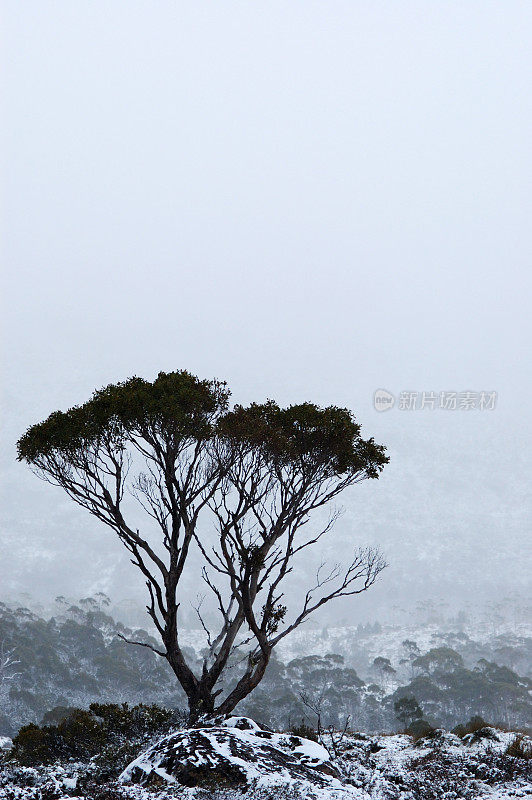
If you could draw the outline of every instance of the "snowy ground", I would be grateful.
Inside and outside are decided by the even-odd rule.
[[[118,779],[103,784],[97,781],[90,765],[66,764],[43,768],[13,767],[7,763],[0,767],[0,800],[57,800],[71,798],[90,800],[148,800],[225,798],[229,800],[341,800],[490,800],[532,798],[532,761],[507,755],[506,748],[516,738],[514,733],[488,729],[461,739],[443,731],[415,743],[408,735],[372,736],[354,733],[327,733],[320,744],[290,734],[265,731],[247,718],[233,718],[213,726],[175,732],[157,741],[129,765]],[[182,785],[199,780],[201,786]]]

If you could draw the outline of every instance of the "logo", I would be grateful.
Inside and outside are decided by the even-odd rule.
[[[395,403],[395,396],[386,390],[382,389],[377,389],[374,394],[374,407],[378,412],[386,411],[392,408]]]

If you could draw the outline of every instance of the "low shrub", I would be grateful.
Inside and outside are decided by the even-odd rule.
[[[137,705],[131,708],[126,704],[94,704],[90,705],[89,710],[73,709],[66,716],[58,713],[58,717],[63,717],[57,724],[39,726],[32,724],[22,727],[14,739],[10,757],[26,767],[41,764],[50,764],[62,759],[70,759],[82,761],[98,756],[107,764],[117,760],[121,763],[120,754],[127,758],[141,744],[156,735],[164,735],[173,727],[177,727],[178,719],[176,712],[156,706]]]
[[[289,731],[294,735],[302,738],[311,740],[317,742],[318,740],[318,736],[316,731],[302,720],[300,726],[292,726]]]
[[[419,720],[415,720],[407,727],[407,733],[411,735],[415,743],[420,739],[431,736],[436,729],[425,720],[420,718]]]
[[[505,754],[512,757],[527,760],[527,761],[532,759],[532,742],[522,734],[515,735],[515,737],[505,750]]]
[[[81,760],[89,758],[102,748],[112,731],[105,728],[101,721],[90,711],[76,709],[55,727],[64,744],[64,749],[71,757]]]
[[[48,725],[57,725],[72,714],[76,709],[75,707],[67,706],[57,706],[45,713],[40,724],[43,726]]]
[[[461,738],[463,738],[468,734],[475,733],[484,728],[488,728],[488,724],[479,714],[471,717],[467,723],[458,725],[450,731]]]
[[[9,756],[24,766],[33,766],[52,763],[66,754],[64,744],[56,728],[47,726],[40,727],[35,724],[31,723],[20,729],[13,741],[13,747]]]

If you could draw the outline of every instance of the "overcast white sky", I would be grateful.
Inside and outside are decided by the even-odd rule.
[[[384,603],[450,590],[452,584],[484,593],[526,589],[530,572],[531,382],[530,378],[531,214],[531,64],[532,4],[512,1],[404,2],[220,2],[16,0],[3,3],[4,142],[3,147],[3,519],[0,566],[0,600],[25,590],[45,596],[105,589],[120,598],[142,586],[109,533],[15,461],[15,442],[26,427],[56,410],[84,401],[94,388],[137,374],[151,379],[159,371],[186,368],[202,377],[227,378],[239,403],[272,397],[284,404],[305,400],[352,407],[367,434],[388,445],[393,459],[379,482],[352,489],[333,552],[360,540],[383,544],[391,565],[374,597]],[[496,390],[499,399],[494,411],[374,411],[372,397],[379,386],[393,391]]]

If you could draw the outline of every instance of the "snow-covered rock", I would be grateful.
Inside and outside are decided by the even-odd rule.
[[[12,739],[8,737],[2,736],[0,736],[0,751],[8,751],[12,748],[13,744]]]
[[[175,783],[190,787],[199,786],[214,788],[243,787],[267,780],[301,781],[321,787],[339,785],[337,768],[332,764],[327,749],[316,742],[290,734],[275,733],[261,728],[252,720],[244,717],[234,717],[215,723],[179,731],[165,736],[128,765],[120,777],[121,782],[152,786]]]

